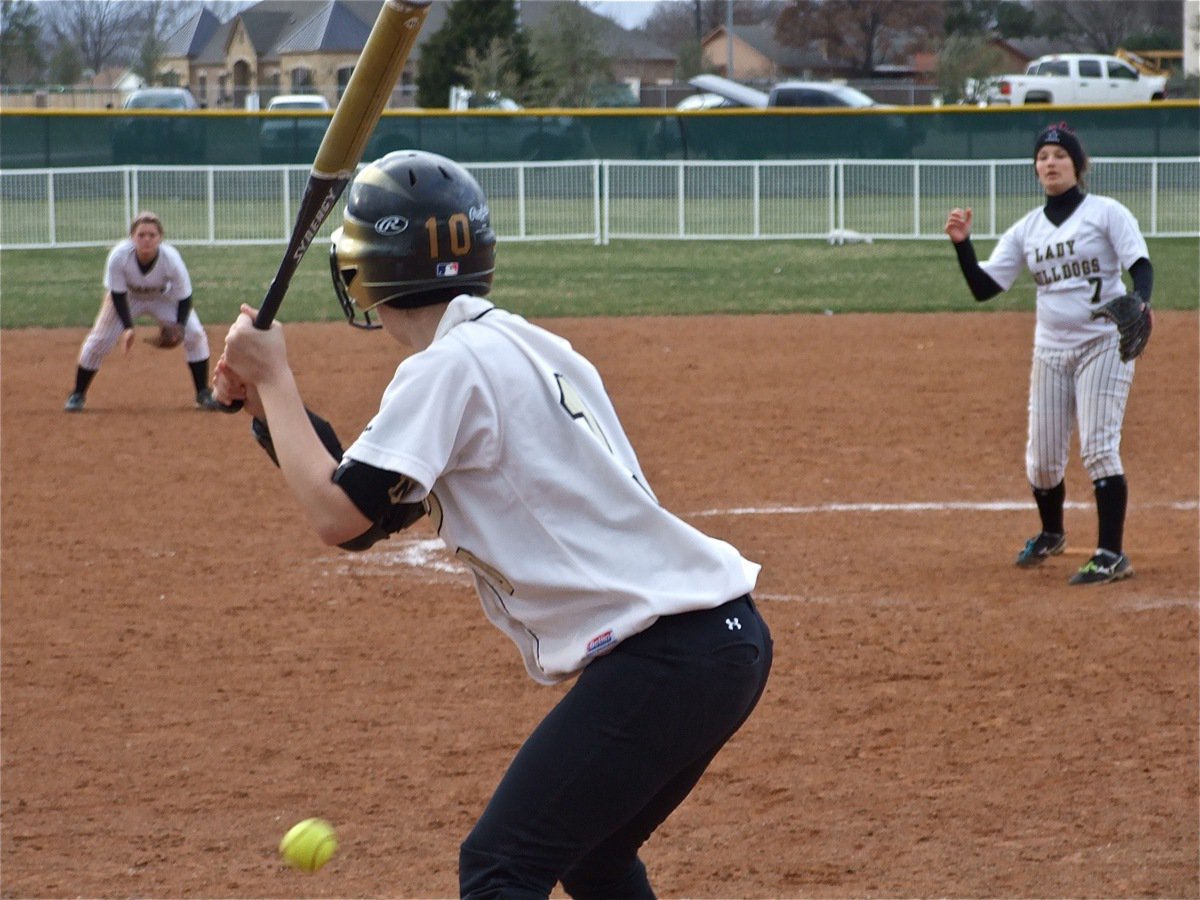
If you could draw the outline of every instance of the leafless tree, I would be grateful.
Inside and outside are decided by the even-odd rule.
[[[187,20],[200,11],[202,4],[198,2],[180,2],[176,0],[141,0],[137,5],[141,14],[141,19],[132,23],[132,37],[138,40],[136,54],[132,60],[134,70],[149,82],[154,81],[160,59],[167,40]]]
[[[1175,35],[1181,33],[1183,17],[1183,5],[1181,0],[1138,0],[1134,2],[1121,2],[1117,0],[1044,0],[1035,6],[1044,30],[1053,36],[1071,36],[1080,49],[1111,54],[1131,36],[1150,31],[1161,31]]]
[[[646,35],[661,46],[676,50],[688,44],[694,45],[712,30],[727,23],[729,0],[689,0],[683,3],[676,0],[658,0],[642,29]],[[784,0],[734,0],[732,7],[734,25],[746,25],[772,23],[786,6]]]
[[[943,9],[936,0],[792,0],[782,12],[776,26],[776,38],[784,44],[806,48],[815,40],[821,43],[828,59],[848,64],[858,77],[869,77],[877,65],[889,59],[901,42],[907,47],[941,33]]]
[[[39,5],[56,40],[73,46],[84,66],[96,73],[110,63],[125,62],[131,57],[131,48],[137,46],[142,16],[141,4],[106,0],[61,0],[57,2]]]

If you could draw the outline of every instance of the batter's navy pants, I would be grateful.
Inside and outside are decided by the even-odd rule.
[[[745,721],[763,693],[772,659],[772,639],[751,598],[747,595],[713,609],[665,617],[589,665],[521,747],[474,829],[460,847],[460,895],[471,898],[547,898],[558,881],[573,898],[654,898],[638,849],[689,793],[719,750]]]

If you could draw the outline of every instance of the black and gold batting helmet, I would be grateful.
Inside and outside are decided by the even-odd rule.
[[[488,202],[476,180],[460,165],[440,155],[417,151],[393,151],[360,171],[351,184],[341,227],[332,234],[330,262],[335,289],[350,324],[373,328],[369,311],[382,304],[412,309],[444,301],[459,293],[486,294],[492,286],[496,238],[491,226]],[[356,310],[364,314],[365,323],[356,322]]]

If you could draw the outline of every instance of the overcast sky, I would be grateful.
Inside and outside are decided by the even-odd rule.
[[[615,20],[625,28],[636,28],[642,25],[649,16],[655,5],[655,0],[585,0],[588,6],[596,12],[607,17]],[[686,0],[672,0],[672,2],[686,2]]]

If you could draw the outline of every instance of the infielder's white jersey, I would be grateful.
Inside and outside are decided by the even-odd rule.
[[[192,287],[189,274],[180,254],[173,246],[165,242],[159,244],[157,258],[150,270],[143,273],[138,262],[134,240],[127,238],[115,246],[108,257],[105,269],[104,286],[109,291],[128,294],[130,301],[143,301],[168,300],[177,302],[192,296]]]
[[[1062,225],[1055,226],[1046,216],[1042,206],[1028,213],[1003,234],[988,260],[980,266],[1006,292],[1024,268],[1029,268],[1037,285],[1037,323],[1034,345],[1055,350],[1071,350],[1098,336],[1115,332],[1116,325],[1106,318],[1091,320],[1090,313],[1099,305],[1127,292],[1120,275],[1140,258],[1150,256],[1136,219],[1126,207],[1110,198],[1088,194]]]
[[[401,362],[377,413],[344,457],[409,476],[421,486],[398,500],[415,500],[427,495],[433,521],[446,545],[470,567],[487,617],[519,646],[530,676],[542,683],[559,682],[665,615],[715,607],[753,590],[760,566],[743,558],[733,546],[702,533],[658,505],[595,368],[566,341],[480,298],[463,295],[450,302],[431,346]]]

